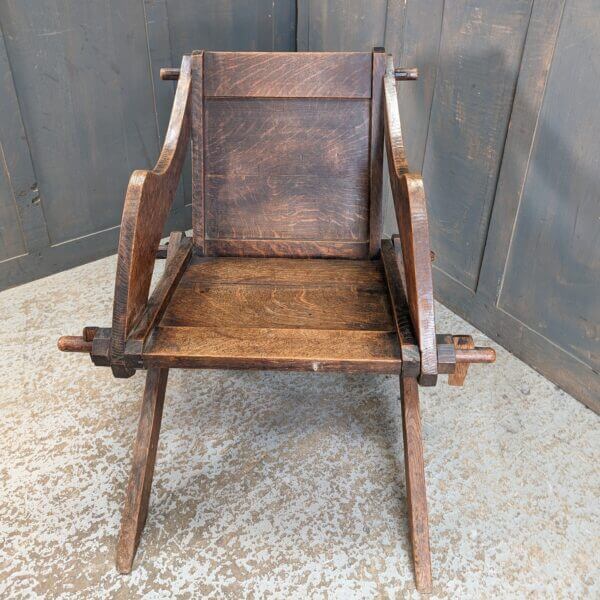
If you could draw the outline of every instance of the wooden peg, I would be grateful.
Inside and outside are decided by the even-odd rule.
[[[174,81],[179,79],[180,73],[180,68],[160,68],[160,80],[167,80]]]
[[[92,342],[87,340],[82,336],[61,336],[58,341],[57,344],[59,350],[65,352],[75,352],[90,353],[92,350]]]
[[[398,67],[394,69],[394,76],[396,81],[411,81],[418,80],[419,74],[417,68],[412,68]]]
[[[457,359],[457,363],[455,368],[455,372],[448,376],[448,384],[452,386],[463,386],[469,367],[469,362],[463,362],[459,363]],[[453,336],[453,343],[456,351],[470,350],[474,349],[474,342],[471,336]]]

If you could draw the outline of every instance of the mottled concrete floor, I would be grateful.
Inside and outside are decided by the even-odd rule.
[[[0,294],[0,391],[0,597],[160,598],[169,597],[260,598],[416,598],[408,541],[397,377],[387,376],[206,371],[171,373],[149,517],[132,576],[119,576],[112,565],[144,377],[141,372],[130,380],[115,381],[107,369],[94,368],[86,356],[58,354],[55,343],[60,334],[79,333],[83,324],[109,325],[115,261],[112,257]],[[445,382],[421,393],[435,591],[436,598],[598,598],[600,594],[600,430],[597,416],[499,347],[497,366],[473,368],[464,388],[449,388]],[[442,306],[437,307],[439,331],[472,333],[481,344],[490,342]]]

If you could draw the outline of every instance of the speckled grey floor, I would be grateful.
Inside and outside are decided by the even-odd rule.
[[[140,372],[131,380],[115,381],[108,370],[93,367],[86,356],[59,354],[54,343],[60,334],[79,333],[83,324],[109,325],[115,261],[112,257],[0,294],[0,469],[0,597],[160,598],[169,597],[257,598],[415,598],[408,539],[397,381],[396,377],[208,371],[171,373],[149,516],[132,576],[119,576],[112,564],[144,377]],[[449,388],[445,382],[421,393],[435,591],[436,598],[599,598],[600,516],[600,430],[597,416],[499,347],[497,366],[473,368],[464,388]],[[479,343],[490,341],[438,304],[438,331],[473,333]]]

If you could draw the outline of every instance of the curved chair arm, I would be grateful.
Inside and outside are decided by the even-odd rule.
[[[421,363],[419,382],[423,385],[436,385],[438,370],[431,260],[426,202],[421,174],[410,174],[404,150],[392,56],[388,56],[384,81],[385,109],[385,141],[394,206],[399,229],[402,253],[402,264],[398,265],[400,272],[404,272],[404,281],[410,314],[420,353]]]
[[[126,194],[120,233],[110,349],[110,360],[114,375],[118,377],[127,377],[135,372],[124,364],[125,340],[146,306],[156,253],[177,187],[184,162],[190,135],[191,56],[183,56],[180,74],[169,124],[161,154],[153,170],[135,170],[130,179]]]

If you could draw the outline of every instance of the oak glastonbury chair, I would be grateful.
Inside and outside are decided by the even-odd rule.
[[[380,48],[371,53],[289,53],[195,52],[183,58],[180,69],[162,69],[162,79],[179,79],[163,150],[154,170],[133,172],[126,195],[120,235],[112,328],[85,327],[82,336],[64,336],[58,341],[61,351],[89,352],[95,365],[110,366],[116,377],[129,377],[139,369],[148,370],[117,552],[117,568],[129,573],[147,514],[168,370],[172,368],[220,368],[391,373],[400,375],[408,511],[416,584],[422,592],[432,588],[423,456],[417,384],[435,386],[439,374],[449,374],[450,384],[462,385],[469,363],[494,361],[493,349],[475,348],[469,336],[436,335],[427,213],[422,178],[409,173],[403,147],[395,80],[417,78],[414,70],[394,69],[392,59]],[[165,248],[159,244],[191,138],[193,238],[173,232]],[[382,173],[384,137],[399,235],[382,241]],[[150,296],[149,291],[155,258],[167,258],[164,272]]]

